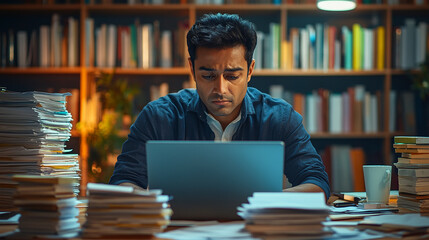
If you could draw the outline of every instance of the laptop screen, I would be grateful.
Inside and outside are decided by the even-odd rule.
[[[172,219],[182,219],[205,220],[213,219],[222,220],[239,219],[236,208],[243,203],[255,192],[282,192],[284,147],[283,141],[239,141],[225,142],[203,141],[148,141],[146,145],[149,189],[162,189],[163,193],[172,197],[171,204],[173,211]]]

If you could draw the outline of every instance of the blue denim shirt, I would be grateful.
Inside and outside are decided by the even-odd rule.
[[[186,89],[161,98],[146,105],[131,128],[127,141],[123,145],[122,152],[118,157],[114,172],[110,180],[110,184],[119,184],[123,182],[130,182],[142,187],[147,188],[147,169],[145,144],[147,140],[214,140],[214,134],[207,123],[206,108],[195,90]],[[310,142],[310,137],[303,126],[301,116],[285,101],[273,98],[267,94],[265,94],[254,88],[249,87],[243,101],[241,112],[241,120],[237,130],[233,136],[233,140],[254,140],[283,141],[285,145],[284,172],[290,183],[294,186],[305,183],[312,183],[322,188],[328,198],[330,194],[327,174],[320,157]]]

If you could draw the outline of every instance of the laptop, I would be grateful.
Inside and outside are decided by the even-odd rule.
[[[170,202],[173,213],[172,219],[191,220],[228,220],[241,219],[237,214],[237,207],[247,202],[247,198],[255,192],[282,192],[284,145],[282,141],[238,141],[226,142],[204,141],[148,141],[146,145],[147,157],[148,181],[149,189],[162,189],[163,193],[172,197]]]

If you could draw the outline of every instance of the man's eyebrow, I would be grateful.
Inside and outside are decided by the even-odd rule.
[[[204,66],[200,67],[199,66],[199,70],[208,71],[214,71],[216,70],[212,68],[202,67]]]
[[[229,68],[225,69],[225,72],[232,72],[241,71],[244,69],[240,67],[236,67],[238,68]]]
[[[240,67],[236,67],[238,68],[228,68],[223,71],[226,72],[232,72],[241,71],[244,69]],[[216,71],[216,69],[205,67],[201,66],[203,67],[199,67],[199,70],[206,71]]]

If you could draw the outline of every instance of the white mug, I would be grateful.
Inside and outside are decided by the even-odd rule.
[[[387,165],[364,165],[363,168],[365,184],[366,194],[368,203],[377,203],[388,204],[389,200],[390,191],[391,183],[391,177],[392,167]]]

